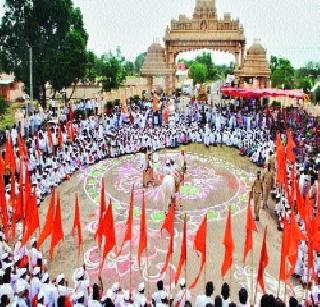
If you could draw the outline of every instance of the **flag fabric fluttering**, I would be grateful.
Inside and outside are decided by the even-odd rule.
[[[106,209],[105,189],[104,182],[104,177],[102,177],[101,182],[100,200],[100,204],[99,217],[97,228],[95,235],[94,234],[94,239],[97,240],[97,243],[100,251],[101,248],[102,240],[102,222],[103,214],[105,213]]]
[[[161,274],[165,272],[167,268],[170,261],[170,259],[173,253],[174,224],[175,216],[175,204],[173,201],[170,208],[162,225],[161,230],[161,235],[163,229],[167,230],[168,233],[170,237],[164,266],[162,267]]]
[[[120,256],[123,247],[125,243],[125,242],[130,241],[130,245],[131,244],[133,228],[133,222],[134,204],[134,186],[131,190],[130,196],[130,200],[129,209],[128,218],[126,222],[125,229],[125,235],[123,241],[121,245],[117,256]]]
[[[227,271],[231,268],[233,261],[233,252],[235,248],[234,243],[232,236],[231,216],[231,212],[230,207],[229,209],[226,222],[225,232],[223,244],[225,245],[225,253],[223,262],[221,268],[221,275],[223,279]]]
[[[64,234],[62,226],[61,211],[60,195],[58,193],[57,198],[57,203],[55,213],[54,223],[54,227],[52,227],[51,240],[49,252],[50,257],[52,258],[54,251],[55,248],[61,240],[62,242],[64,238]]]
[[[32,236],[36,230],[39,226],[39,218],[37,202],[37,196],[35,190],[34,190],[31,196],[30,203],[30,208],[28,211],[28,216],[26,216],[25,221],[25,230],[21,243],[23,245],[25,245]]]
[[[145,201],[144,190],[143,192],[142,207],[141,211],[140,220],[140,232],[138,248],[138,258],[139,270],[141,267],[141,258],[143,254],[144,251],[147,250],[147,226],[145,212]]]
[[[46,239],[51,235],[53,226],[54,225],[55,211],[56,194],[56,190],[54,187],[51,194],[51,199],[50,199],[45,223],[43,227],[39,237],[37,241],[38,248],[40,248]]]
[[[177,282],[179,279],[181,272],[182,268],[186,265],[187,252],[186,247],[187,249],[186,236],[186,213],[184,217],[183,235],[182,239],[181,244],[180,258],[178,266],[176,270],[175,279],[175,284],[177,284]]]
[[[247,217],[247,221],[245,231],[244,254],[243,252],[243,263],[245,266],[245,262],[248,254],[253,248],[253,231],[257,232],[257,228],[256,223],[253,217],[251,206],[250,197],[250,193],[248,197]]]
[[[265,293],[264,278],[264,271],[268,264],[268,255],[266,242],[267,230],[267,225],[264,230],[263,239],[259,264],[257,276],[257,283],[258,285],[259,283],[264,294]]]
[[[206,213],[195,235],[193,248],[194,250],[201,254],[201,262],[199,271],[197,275],[191,284],[189,288],[189,289],[193,289],[196,285],[203,270],[204,266],[206,263],[207,243],[207,215]]]
[[[110,198],[110,202],[105,213],[104,212],[103,221],[102,232],[104,244],[103,247],[103,251],[102,260],[100,266],[100,272],[102,269],[104,261],[107,256],[116,245],[115,227],[114,224],[112,208],[112,202]]]
[[[280,281],[284,281],[285,282],[287,278],[286,265],[286,261],[289,250],[290,238],[290,233],[289,224],[287,220],[285,218],[284,223],[284,229],[282,235],[281,255],[280,260],[279,279]]]
[[[76,194],[75,199],[75,208],[73,226],[71,231],[71,235],[74,236],[76,231],[78,232],[78,254],[80,254],[81,247],[82,243],[82,236],[81,227],[80,210],[78,194]]]

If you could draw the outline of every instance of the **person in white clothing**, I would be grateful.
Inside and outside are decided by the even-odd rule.
[[[191,303],[192,301],[192,297],[190,292],[187,288],[186,290],[186,283],[184,278],[181,278],[179,283],[180,285],[180,289],[177,293],[175,297],[174,304],[174,306],[178,306],[181,307],[185,306],[186,301],[187,302]]]
[[[135,295],[134,304],[135,307],[146,307],[147,303],[147,300],[144,293],[145,289],[144,283],[142,281],[138,286],[138,293]]]

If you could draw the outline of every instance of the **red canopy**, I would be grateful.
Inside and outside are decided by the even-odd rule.
[[[224,94],[229,95],[232,97],[254,98],[269,97],[285,97],[303,99],[304,95],[303,90],[287,90],[270,88],[260,89],[241,88],[221,87],[221,92]]]

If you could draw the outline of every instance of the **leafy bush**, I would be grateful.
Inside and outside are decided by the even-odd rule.
[[[6,111],[8,106],[4,98],[0,96],[0,114],[4,114]]]

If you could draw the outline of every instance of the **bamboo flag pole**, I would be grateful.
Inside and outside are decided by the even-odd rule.
[[[146,251],[147,267],[147,301],[150,297],[150,293],[149,278],[149,259],[148,250],[148,246],[147,244]]]
[[[254,252],[253,248],[252,246],[251,255],[251,284],[252,298],[251,298],[252,300],[252,304],[254,304],[254,266],[253,268]]]
[[[184,271],[185,285],[185,289],[186,289],[187,289],[187,254],[188,256],[187,249],[187,245],[186,248],[186,255]],[[184,298],[186,302],[186,290],[185,291],[184,292]],[[187,217],[187,216],[185,212],[185,221]]]

